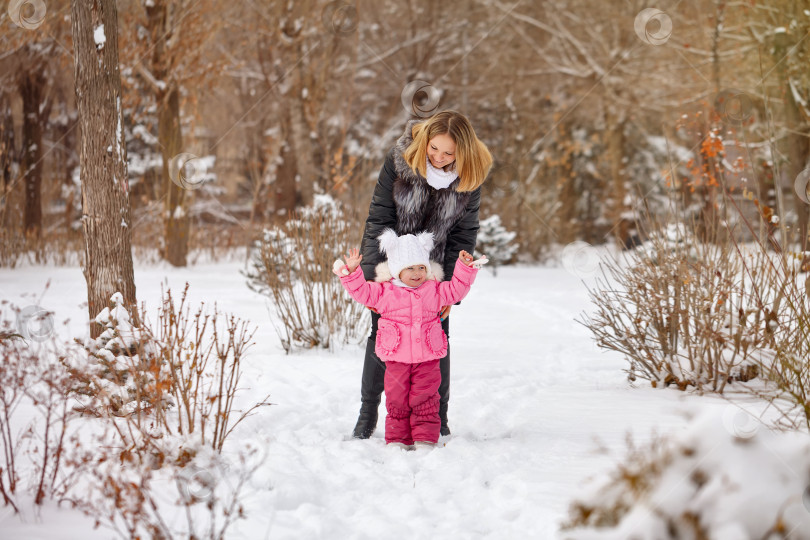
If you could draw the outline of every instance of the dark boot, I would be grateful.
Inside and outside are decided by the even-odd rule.
[[[374,433],[378,419],[378,408],[381,401],[381,396],[384,389],[384,381],[385,365],[374,352],[375,347],[377,326],[379,314],[372,313],[372,330],[367,345],[361,381],[361,398],[362,402],[358,419],[353,432],[353,438],[368,439]]]
[[[368,439],[374,433],[378,419],[378,410],[379,402],[375,403],[363,401],[361,406],[358,420],[353,431],[353,437],[360,439]]]
[[[450,393],[450,356],[449,333],[449,317],[442,322],[442,326],[448,338],[448,344],[447,355],[440,360],[441,383],[439,388],[440,400],[439,414],[441,423],[440,435],[447,436],[451,433],[449,428],[447,415]]]

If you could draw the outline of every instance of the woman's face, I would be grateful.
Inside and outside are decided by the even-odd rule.
[[[452,139],[448,134],[439,134],[429,140],[427,151],[428,156],[432,165],[437,168],[442,168],[452,164],[455,160],[456,145]]]

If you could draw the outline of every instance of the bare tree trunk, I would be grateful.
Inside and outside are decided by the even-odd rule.
[[[0,192],[0,227],[8,229],[8,233],[12,233],[12,225],[14,221],[12,207],[10,203],[12,182],[12,166],[16,159],[16,149],[14,139],[14,125],[8,93],[0,91],[0,114],[2,118],[0,125],[0,176],[2,176],[2,188]]]
[[[155,93],[158,106],[158,142],[160,146],[163,160],[164,228],[164,258],[172,265],[182,267],[187,265],[190,224],[188,211],[189,195],[181,186],[172,181],[169,172],[169,164],[182,150],[183,143],[180,116],[179,89],[175,81],[170,80],[170,55],[178,53],[169,49],[169,42],[174,35],[170,0],[157,0],[146,4],[147,22],[153,45],[151,64],[151,77],[147,77]]]
[[[561,225],[560,242],[566,243],[578,239],[580,224],[577,220],[577,211],[576,207],[579,195],[575,185],[575,174],[573,170],[573,160],[570,145],[566,143],[569,133],[568,126],[559,125],[556,144],[552,145],[551,151],[553,156],[550,160],[556,164],[550,172],[558,178],[559,194],[560,207],[557,214]]]
[[[187,191],[172,181],[169,172],[169,162],[181,152],[183,143],[180,122],[179,93],[175,86],[170,92],[159,104],[159,124],[158,131],[163,160],[163,175],[166,195],[165,202],[164,227],[165,249],[164,258],[171,264],[178,267],[183,267],[187,265],[188,244],[190,228],[188,209]]]
[[[265,176],[268,163],[265,145],[264,122],[259,119],[257,128],[248,134],[248,144],[244,176],[249,179],[251,188],[251,210],[249,223],[253,224],[264,222],[267,203],[267,187],[265,183]]]
[[[296,177],[298,173],[296,157],[296,150],[293,137],[286,136],[291,133],[291,114],[288,107],[282,112],[281,129],[282,136],[280,152],[280,158],[281,162],[276,169],[276,180],[274,184],[274,212],[273,221],[280,222],[290,217],[296,206],[297,198],[297,188]]]
[[[23,105],[22,146],[22,168],[25,180],[25,200],[23,216],[23,224],[26,234],[32,235],[37,238],[41,235],[42,221],[41,184],[42,180],[43,132],[43,127],[50,111],[50,103],[43,103],[47,80],[41,69],[36,68],[21,73],[18,79],[18,86]],[[42,67],[43,62],[36,62],[37,66]]]
[[[789,86],[783,87],[786,118],[785,118],[787,130],[785,143],[787,147],[788,164],[787,169],[787,175],[790,180],[791,187],[794,179],[806,168],[810,149],[808,145],[808,126],[804,121]],[[794,205],[798,218],[798,239],[801,251],[806,252],[810,243],[808,239],[808,206],[800,200],[794,190],[790,190],[793,195]],[[806,271],[810,270],[810,258],[805,257],[801,267]],[[781,189],[780,182],[776,182],[777,189]]]
[[[624,148],[625,144],[624,133],[624,120],[619,118],[614,112],[607,110],[605,114],[605,127],[606,145],[611,175],[612,192],[611,197],[615,203],[612,209],[611,221],[615,228],[615,236],[623,247],[629,245],[630,223],[625,216],[626,206],[625,200],[627,195],[626,186],[626,178],[624,164]],[[608,104],[608,109],[612,106]]]
[[[7,94],[3,92],[0,96],[0,115],[2,115],[2,124],[0,124],[0,175],[2,175],[3,199],[5,205],[6,203],[6,192],[11,184],[11,172],[12,164],[16,157],[16,151],[14,141],[14,126],[10,102]]]
[[[123,133],[123,114],[121,106],[121,84],[118,55],[117,7],[114,0],[70,0],[74,50],[76,96],[81,132],[80,160],[82,183],[82,220],[85,238],[85,278],[87,283],[89,315],[91,322],[103,308],[108,306],[111,295],[120,291],[131,312],[132,320],[137,322],[136,295],[131,251],[129,193],[125,143]],[[97,46],[94,37],[101,24],[106,40],[101,46]],[[99,325],[91,324],[91,337],[97,337],[102,330]]]
[[[245,157],[242,163],[242,173],[249,183],[251,195],[251,209],[249,221],[250,224],[260,223],[264,221],[267,203],[267,187],[265,183],[268,164],[268,152],[267,115],[259,112],[255,115],[255,120],[246,126],[246,138]],[[251,97],[251,92],[253,88],[243,76],[236,84],[238,100],[242,107],[241,114],[250,114],[251,108],[255,106]]]
[[[805,116],[800,111],[789,85],[785,90],[788,96],[786,98],[788,133],[787,132],[788,155],[790,162],[789,177],[792,181],[807,167],[810,154],[810,129]],[[810,233],[810,207],[800,202],[795,190],[791,190],[795,202],[798,219],[798,230],[800,237],[800,244],[802,251],[806,252],[810,246],[810,241],[807,237]],[[810,258],[806,257],[802,265],[803,270],[810,271]],[[789,80],[788,85],[794,82]]]
[[[302,205],[309,205],[312,201],[314,191],[313,187],[318,175],[314,161],[315,150],[310,134],[312,132],[304,116],[303,105],[298,99],[291,102],[291,135],[295,142],[294,146],[296,151],[296,174],[297,178],[296,187],[296,200]]]
[[[789,185],[793,187],[793,180],[806,168],[808,156],[810,149],[808,145],[808,126],[803,119],[791,87],[792,82],[787,70],[787,62],[781,61],[795,44],[789,41],[788,33],[776,33],[773,51],[774,58],[778,61],[777,69],[782,95],[778,97],[784,102],[784,111],[785,133],[784,142],[779,145],[788,158],[786,166],[786,176],[790,181]],[[808,248],[808,206],[799,199],[794,190],[790,189],[793,194],[794,207],[798,217],[798,240],[800,244],[800,251],[805,252]],[[804,256],[802,263],[802,270],[806,271],[810,270],[810,258]],[[777,190],[782,190],[782,183],[779,178],[775,178],[774,183]]]
[[[54,126],[56,140],[61,141],[62,150],[57,155],[57,170],[62,174],[62,182],[66,196],[66,201],[64,215],[64,231],[68,238],[72,235],[72,224],[75,219],[74,209],[75,203],[75,191],[73,185],[73,172],[77,164],[75,150],[76,146],[76,133],[74,129],[78,120],[73,112],[69,110],[64,98],[60,106],[60,115],[67,119],[64,123],[59,123]]]

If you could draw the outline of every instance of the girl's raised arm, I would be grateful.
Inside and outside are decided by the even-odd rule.
[[[344,287],[355,300],[370,308],[376,309],[382,296],[383,288],[382,283],[370,282],[366,282],[362,271],[358,270],[362,256],[357,248],[352,248],[344,258],[346,264],[344,265],[338,258],[333,265],[333,272],[338,275]]]
[[[462,249],[455,264],[453,275],[451,280],[442,282],[438,284],[438,292],[441,305],[450,305],[460,301],[465,297],[476,277],[478,269],[472,266],[474,261],[472,256],[467,252]]]

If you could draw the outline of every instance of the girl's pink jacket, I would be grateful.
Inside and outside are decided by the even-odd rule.
[[[465,297],[476,277],[478,270],[467,266],[459,260],[456,264],[451,281],[438,282],[433,280],[427,281],[417,288],[397,287],[391,282],[378,283],[365,281],[362,270],[358,267],[353,273],[340,278],[343,285],[355,300],[378,311],[381,317],[378,324],[375,351],[381,360],[408,363],[417,363],[444,358],[447,353],[447,339],[442,328],[438,313],[443,306],[455,304]]]

